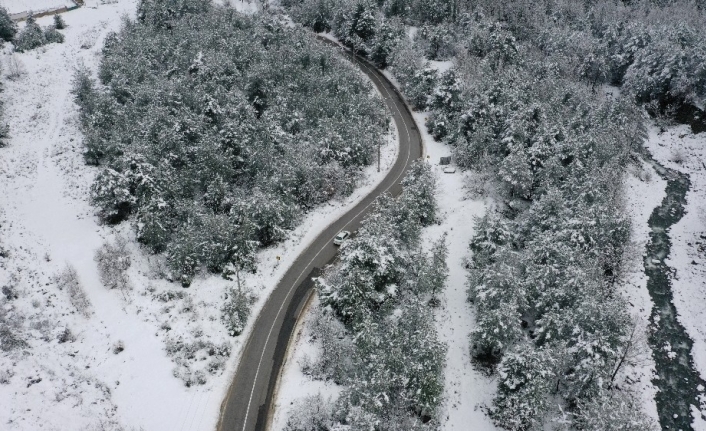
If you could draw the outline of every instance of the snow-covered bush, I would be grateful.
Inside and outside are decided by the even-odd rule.
[[[123,173],[110,169],[104,169],[96,178],[94,182],[91,186],[91,203],[99,208],[101,217],[109,223],[113,223],[118,222],[127,217],[131,211],[136,201],[130,190],[130,181]]]
[[[114,242],[106,242],[101,248],[97,250],[94,259],[97,264],[101,281],[105,287],[109,289],[130,290],[131,286],[126,271],[130,267],[131,263],[130,255],[127,249],[127,243],[126,239],[122,237],[118,237]]]
[[[64,43],[64,36],[59,32],[57,27],[53,26],[48,26],[44,31],[44,36],[46,43]]]
[[[623,391],[610,391],[612,392],[593,398],[590,402],[580,405],[580,413],[576,419],[580,429],[588,431],[597,431],[611,429],[626,431],[639,431],[653,429],[655,424],[640,412],[641,408],[636,402],[634,395],[632,393]]]
[[[302,365],[303,372],[316,379],[331,380],[338,384],[345,384],[353,373],[354,346],[344,325],[328,310],[316,308],[313,312],[311,331],[312,337],[321,347],[321,353],[315,361],[306,360]]]
[[[27,18],[25,26],[19,33],[14,41],[15,50],[19,52],[23,52],[43,46],[47,43],[45,35],[41,27],[36,22],[35,18],[31,15]]]
[[[283,431],[318,431],[331,430],[335,424],[333,419],[334,413],[334,404],[329,400],[325,400],[319,393],[299,400],[290,408],[288,419]]]
[[[114,354],[118,354],[125,350],[124,342],[122,340],[118,340],[117,342],[113,344],[112,351]]]
[[[69,327],[60,328],[57,338],[58,343],[75,342],[76,338],[72,331],[71,331]]]
[[[226,297],[221,310],[221,319],[225,326],[228,332],[232,336],[237,336],[241,334],[245,327],[250,314],[251,308],[257,298],[255,294],[249,289],[245,287],[243,288],[229,288],[226,294]]]

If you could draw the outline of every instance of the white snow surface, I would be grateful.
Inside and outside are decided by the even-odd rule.
[[[4,7],[11,14],[16,14],[26,12],[35,12],[35,13],[62,8],[63,7],[72,7],[76,6],[76,3],[70,0],[0,0],[0,7]]]
[[[430,60],[429,61],[430,66],[439,72],[440,74],[445,72],[451,69],[455,66],[453,60],[438,61]]]
[[[444,174],[438,162],[440,157],[450,155],[450,149],[427,134],[424,124],[428,115],[415,112],[414,117],[423,136],[425,160],[430,163],[437,178],[437,198],[441,223],[424,229],[423,244],[427,248],[447,231],[449,277],[441,301],[441,305],[435,315],[439,338],[448,345],[446,361],[444,398],[439,416],[444,430],[473,430],[488,431],[497,429],[483,411],[490,404],[495,392],[495,381],[476,371],[471,362],[469,344],[469,335],[474,326],[474,314],[467,300],[466,273],[464,263],[469,253],[468,245],[474,232],[473,217],[482,216],[486,209],[485,202],[470,198],[466,185],[471,180],[468,173]],[[283,430],[295,400],[320,393],[324,399],[337,397],[341,388],[333,384],[313,380],[301,372],[301,363],[305,357],[314,358],[319,354],[317,343],[308,336],[308,321],[312,313],[308,313],[297,332],[285,363],[276,399],[276,408],[271,429],[277,431]]]
[[[160,278],[164,258],[146,255],[136,243],[128,222],[116,227],[100,226],[86,197],[97,168],[84,165],[77,109],[70,93],[72,75],[80,62],[96,71],[104,36],[120,27],[122,15],[134,16],[136,0],[105,4],[95,0],[63,16],[69,27],[61,32],[67,37],[64,44],[51,44],[30,52],[12,54],[8,43],[2,53],[3,67],[13,55],[23,66],[27,74],[16,80],[3,79],[4,121],[12,126],[8,147],[0,149],[0,245],[10,256],[0,259],[0,286],[14,286],[19,298],[10,300],[0,295],[0,311],[14,325],[10,329],[29,346],[7,352],[0,350],[0,422],[2,430],[45,430],[142,429],[151,431],[214,430],[221,403],[235,370],[243,344],[264,301],[296,256],[314,239],[321,227],[331,223],[374,188],[390,169],[398,153],[396,132],[393,128],[382,151],[382,170],[378,173],[373,165],[366,169],[359,187],[350,197],[321,206],[308,214],[286,242],[258,253],[259,271],[243,281],[259,295],[245,332],[240,337],[230,338],[220,320],[220,308],[225,288],[233,283],[219,277],[202,275],[187,290]],[[231,344],[232,353],[223,370],[207,375],[206,385],[187,387],[172,374],[177,365],[165,352],[166,341],[181,339],[186,342],[198,340]],[[118,236],[128,238],[132,264],[128,272],[133,289],[125,294],[102,287],[93,255],[102,244]],[[68,265],[73,266],[92,305],[87,318],[74,311],[66,292],[58,289],[54,277]],[[59,344],[57,334],[68,327],[76,339]],[[166,302],[155,299],[158,294],[181,293],[185,297]],[[196,369],[202,369],[207,355],[201,353],[189,363]],[[126,346],[118,355],[112,350],[120,340]],[[42,27],[51,24],[51,16],[37,19]]]
[[[706,213],[706,133],[693,134],[688,126],[682,125],[668,128],[666,132],[660,134],[657,128],[651,128],[646,146],[657,161],[664,166],[689,174],[691,187],[686,196],[686,215],[669,230],[672,246],[670,254],[665,262],[676,271],[672,278],[673,300],[678,313],[679,320],[694,343],[692,353],[696,368],[702,378],[706,378]],[[706,399],[701,399],[702,411],[698,415],[697,408],[693,408],[694,426],[697,430],[706,430]]]

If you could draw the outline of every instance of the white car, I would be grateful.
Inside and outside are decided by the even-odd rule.
[[[346,239],[350,236],[350,232],[346,231],[341,231],[334,237],[333,244],[336,245],[341,245],[345,239]]]
[[[456,168],[454,167],[452,167],[448,166],[450,167],[445,167],[443,170],[443,172],[448,174],[452,174],[456,172]]]

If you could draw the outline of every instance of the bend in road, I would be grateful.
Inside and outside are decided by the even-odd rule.
[[[299,308],[313,286],[310,280],[317,268],[322,268],[334,259],[338,249],[332,244],[333,237],[341,230],[356,231],[377,197],[385,193],[397,196],[402,192],[401,181],[413,161],[421,157],[422,147],[421,136],[410,111],[398,90],[384,75],[368,62],[347,50],[342,50],[343,55],[368,76],[384,99],[398,130],[400,150],[396,161],[390,171],[377,187],[344,215],[324,229],[316,238],[296,259],[283,276],[258,315],[244,349],[235,375],[221,408],[221,415],[218,426],[218,431],[264,431],[267,425],[268,415],[272,404],[275,387]],[[320,40],[340,48],[337,44],[318,35]]]

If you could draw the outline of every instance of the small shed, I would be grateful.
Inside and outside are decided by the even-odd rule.
[[[440,161],[439,164],[442,165],[449,165],[451,162],[451,156],[447,156],[443,157],[440,157]]]

